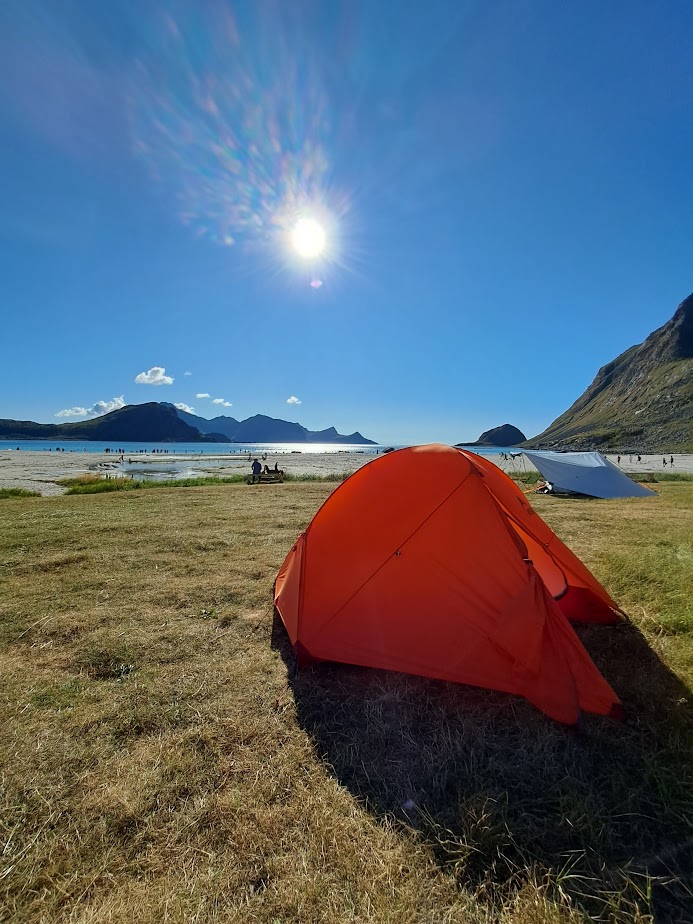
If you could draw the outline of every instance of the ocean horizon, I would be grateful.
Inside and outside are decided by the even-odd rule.
[[[411,443],[398,445],[386,444],[306,443],[280,443],[276,442],[258,443],[195,443],[173,442],[120,441],[63,440],[0,440],[0,451],[32,451],[84,453],[104,453],[107,449],[111,452],[121,451],[128,455],[155,453],[165,455],[181,455],[202,456],[217,455],[228,456],[254,454],[336,453],[340,452],[351,453],[378,454],[387,448],[399,449],[414,445],[424,445],[424,443]],[[470,444],[460,444],[461,448],[468,448],[472,451],[480,451],[484,454],[497,454],[504,452],[517,451],[515,447],[477,447]]]

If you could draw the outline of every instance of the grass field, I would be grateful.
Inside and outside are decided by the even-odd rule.
[[[336,922],[555,924],[590,919],[636,922],[693,921],[693,727],[690,692],[693,680],[693,483],[659,484],[659,499],[596,501],[533,496],[537,509],[607,586],[633,620],[629,626],[580,630],[584,643],[628,709],[625,723],[589,716],[579,730],[558,726],[521,699],[439,682],[343,666],[321,665],[294,676],[281,629],[272,622],[273,579],[292,542],[335,485],[316,482],[250,487],[235,484],[44,498],[8,497],[0,509],[0,922],[257,922],[261,924]]]

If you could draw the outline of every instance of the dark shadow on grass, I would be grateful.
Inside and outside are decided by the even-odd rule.
[[[372,811],[418,830],[430,845],[438,863],[492,901],[505,898],[523,882],[528,870],[554,870],[554,884],[596,919],[629,921],[635,902],[645,911],[648,875],[654,877],[651,906],[657,922],[693,922],[693,844],[691,825],[693,798],[693,721],[690,691],[662,664],[635,626],[593,627],[579,632],[594,660],[622,698],[628,714],[625,723],[588,715],[579,729],[560,726],[519,698],[423,678],[336,664],[319,664],[296,673],[293,650],[276,613],[271,640],[286,662],[300,725],[311,735],[318,755],[330,766],[337,779]],[[617,895],[622,910],[614,912]]]

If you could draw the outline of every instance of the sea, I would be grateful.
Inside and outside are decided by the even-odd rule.
[[[378,444],[374,445],[329,443],[205,443],[122,441],[84,441],[76,440],[60,441],[38,440],[0,440],[0,451],[34,451],[84,453],[103,453],[107,450],[128,455],[152,453],[173,455],[188,454],[196,457],[270,454],[323,453],[350,453],[379,454],[386,448],[406,448],[402,445]],[[490,455],[518,451],[511,447],[482,447],[483,455]],[[479,447],[460,445],[460,448],[467,448],[473,451],[479,451]]]
[[[7,452],[21,456],[22,451],[43,452],[59,457],[78,454],[83,456],[98,455],[103,457],[97,462],[103,477],[123,477],[159,481],[209,476],[219,469],[228,474],[229,466],[245,472],[249,458],[285,455],[295,457],[302,453],[359,453],[373,457],[385,447],[359,444],[215,443],[152,442],[134,441],[94,441],[0,440],[0,453]],[[112,462],[102,461],[106,449],[112,457]],[[125,459],[120,462],[121,452]]]
[[[7,451],[13,452],[36,451],[54,454],[102,454],[107,450],[113,454],[113,462],[98,462],[104,477],[125,477],[148,480],[176,480],[193,477],[205,477],[218,469],[228,472],[229,463],[238,463],[239,470],[246,471],[249,458],[283,455],[353,453],[375,456],[387,449],[406,448],[401,446],[351,444],[287,443],[191,443],[112,441],[108,442],[94,441],[0,440],[0,453]],[[484,447],[484,454],[494,454],[511,450],[501,447]],[[125,456],[122,464],[119,459],[121,452]]]

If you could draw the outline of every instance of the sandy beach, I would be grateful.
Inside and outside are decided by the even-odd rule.
[[[56,452],[25,450],[0,451],[0,487],[13,487],[40,492],[43,496],[60,495],[66,490],[58,482],[64,478],[77,477],[83,474],[99,474],[105,477],[150,477],[157,474],[164,477],[182,469],[190,477],[207,476],[225,476],[251,473],[247,454],[218,455],[208,454],[176,454],[174,450],[166,454],[141,453],[125,456],[125,462],[121,464],[113,453]],[[312,453],[308,451],[299,453],[269,454],[261,462],[271,468],[276,464],[287,473],[324,475],[350,473],[377,457],[374,453],[348,452]]]
[[[0,452],[0,487],[13,487],[36,491],[45,496],[60,495],[66,490],[59,484],[60,479],[85,474],[101,474],[105,477],[125,476],[140,477],[144,474],[159,473],[164,477],[168,473],[185,468],[185,474],[192,476],[209,475],[226,476],[251,471],[247,455],[207,455],[193,456],[189,454],[140,454],[128,457],[123,465],[110,453],[81,453],[22,450],[8,450]],[[327,453],[305,452],[285,454],[268,454],[266,462],[271,469],[276,462],[280,468],[294,475],[306,474],[325,475],[351,473],[378,457],[375,453],[338,451]],[[665,456],[668,464],[664,469],[662,455],[643,455],[639,464],[636,456],[621,456],[620,467],[627,472],[655,472],[669,471],[693,473],[693,454],[675,454],[673,469],[669,463],[670,455]],[[488,454],[488,458],[508,471],[532,470],[534,466],[524,457],[507,462],[496,454]],[[617,456],[609,454],[607,458],[616,464]]]

